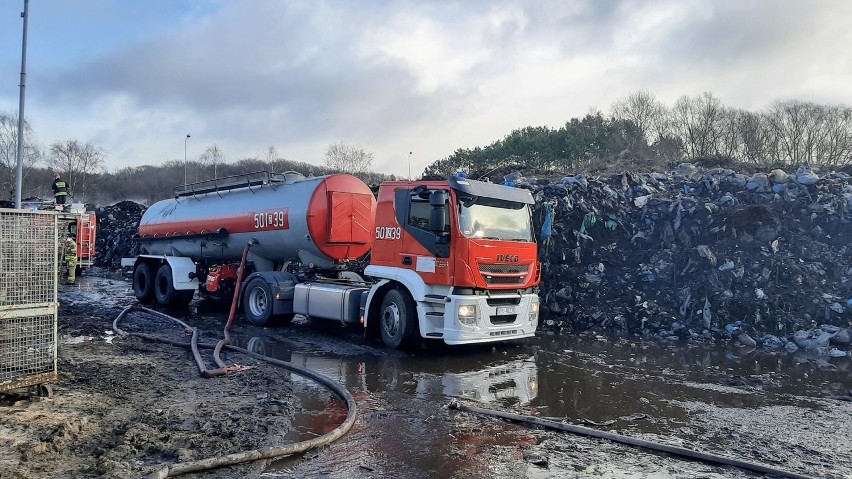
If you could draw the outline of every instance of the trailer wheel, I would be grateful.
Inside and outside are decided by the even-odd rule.
[[[192,301],[194,290],[176,290],[174,287],[171,267],[167,264],[163,264],[158,270],[155,278],[153,287],[155,296],[158,303],[163,306],[172,307],[182,307],[187,305]]]
[[[150,300],[154,292],[154,281],[152,269],[150,264],[146,262],[142,262],[136,266],[133,276],[133,288],[135,297],[140,301],[146,301]]]
[[[389,347],[396,349],[408,346],[413,343],[419,335],[419,326],[417,316],[416,306],[412,298],[407,292],[396,289],[391,289],[385,295],[381,303],[380,329],[383,342]]]

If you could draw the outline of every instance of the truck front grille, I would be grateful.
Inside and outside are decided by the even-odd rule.
[[[523,265],[501,264],[480,264],[479,267],[481,273],[514,274],[520,274],[518,273],[526,274],[530,267]]]
[[[479,264],[479,271],[483,278],[486,284],[501,285],[515,285],[525,283],[526,279],[530,272],[530,265],[496,264]]]

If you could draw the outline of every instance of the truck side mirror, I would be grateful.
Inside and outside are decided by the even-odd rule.
[[[446,209],[443,207],[434,207],[430,213],[429,230],[435,233],[440,235],[444,233],[444,227],[446,223]]]
[[[429,198],[429,203],[432,208],[430,215],[429,230],[440,235],[444,234],[444,227],[446,223],[447,207],[446,209],[447,192],[443,190],[435,190],[430,193]]]
[[[430,206],[435,207],[442,207],[446,204],[447,200],[447,192],[444,190],[435,190],[430,193],[429,198],[429,202]]]

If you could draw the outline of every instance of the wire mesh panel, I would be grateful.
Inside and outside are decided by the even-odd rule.
[[[0,320],[0,391],[42,383],[56,379],[56,332],[55,327],[56,319],[54,314],[26,317],[17,317]]]
[[[0,209],[0,391],[56,380],[57,332],[57,290],[58,256],[57,218],[55,213],[4,209]]]
[[[0,214],[0,308],[8,307],[17,308],[27,305],[56,303],[57,246],[56,215],[52,213],[1,209]]]

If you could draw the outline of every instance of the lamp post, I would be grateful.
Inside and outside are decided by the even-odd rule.
[[[28,0],[24,0],[24,10],[21,14],[23,21],[22,56],[21,64],[20,91],[18,117],[16,164],[16,178],[15,201],[15,207],[21,209],[22,178],[23,164],[24,134],[24,122],[25,116],[24,112],[25,100],[27,41],[28,13]]]
[[[190,134],[186,134],[185,143],[185,149],[184,162],[185,168],[184,185],[188,184],[187,183],[187,142],[191,135]]]
[[[414,152],[409,152],[408,159],[408,178],[409,182],[411,179],[411,166],[410,162],[411,156],[413,153]]]

